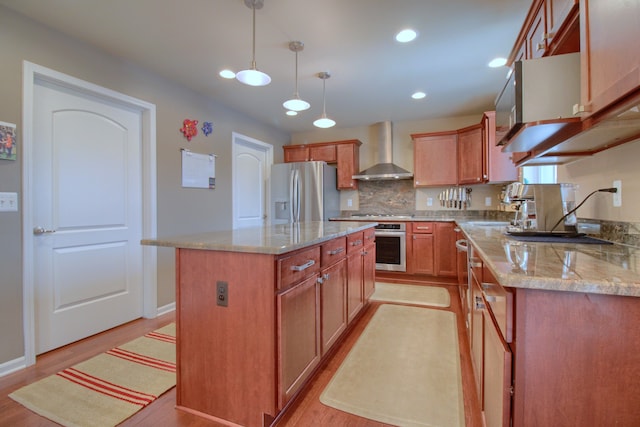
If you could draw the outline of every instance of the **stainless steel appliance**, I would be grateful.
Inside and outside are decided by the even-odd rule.
[[[506,145],[519,130],[529,124],[539,124],[547,121],[574,117],[573,106],[580,101],[580,79],[575,77],[580,75],[580,53],[571,53],[515,62],[510,76],[503,89],[497,97],[495,104],[496,110],[496,129],[498,133],[505,133],[498,145]],[[519,151],[517,147],[511,147],[508,151]]]
[[[336,187],[336,168],[324,162],[315,161],[311,162],[301,162],[274,164],[271,170],[271,184],[270,219],[272,224],[282,224],[309,221],[326,221],[333,217],[338,217],[340,213],[340,200],[339,193]]]
[[[566,233],[575,233],[577,219],[574,213],[570,213],[575,208],[575,185],[563,183],[559,184],[524,184],[518,182],[507,185],[503,202],[515,204],[516,213],[515,218],[508,230],[511,234],[520,233],[545,232]]]
[[[376,258],[376,270],[406,272],[406,226],[404,222],[389,222],[385,223],[379,223],[375,228]]]

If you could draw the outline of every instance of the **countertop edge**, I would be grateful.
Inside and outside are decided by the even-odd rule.
[[[279,255],[316,245],[330,240],[374,227],[378,223],[374,221],[365,223],[358,221],[350,221],[353,225],[348,225],[345,229],[310,239],[297,243],[291,243],[278,246],[258,245],[236,244],[227,242],[215,241],[206,241],[202,236],[222,237],[226,233],[230,233],[234,230],[209,232],[153,239],[147,238],[140,241],[140,245],[163,247],[171,247],[177,249],[185,249],[208,250],[248,253],[254,253],[274,255]],[[249,229],[243,229],[246,232],[263,230],[274,226],[268,226],[264,227],[256,227]]]

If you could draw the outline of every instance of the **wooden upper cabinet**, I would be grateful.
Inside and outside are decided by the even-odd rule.
[[[295,162],[309,161],[309,150],[308,146],[304,145],[293,145],[289,146],[283,146],[284,154],[284,163]]]
[[[328,163],[337,164],[337,189],[342,190],[346,189],[353,190],[358,189],[357,180],[352,179],[352,176],[359,172],[359,147],[362,143],[358,139],[308,144],[283,146],[284,152],[284,161],[289,162],[312,161],[324,161]]]
[[[359,172],[359,147],[362,143],[358,140],[350,140],[337,143],[336,145],[337,165],[337,188],[340,190],[356,190],[358,187],[358,181],[351,177]]]
[[[547,46],[546,41],[544,37],[546,32],[545,23],[545,8],[543,4],[538,4],[534,17],[529,28],[525,39],[527,55],[527,59],[532,59],[539,58],[545,55]]]
[[[434,186],[453,185],[457,184],[457,132],[455,131],[437,133],[415,134],[411,134],[414,145],[414,187],[425,187]]]
[[[638,41],[640,37],[640,1],[604,0],[580,0],[580,20],[582,67],[581,72],[582,89],[581,98],[586,115],[594,114],[628,95],[640,95],[640,56],[638,52]]]
[[[495,111],[491,111],[483,113],[482,126],[482,134],[484,150],[483,175],[485,183],[498,183],[518,181],[518,171],[513,160],[513,155],[518,153],[504,153],[501,146],[497,146],[496,142],[500,140],[503,136],[497,134],[495,120]]]
[[[458,184],[476,184],[484,182],[483,168],[484,164],[483,159],[483,142],[482,123],[458,130],[457,154]]]
[[[336,163],[337,160],[336,155],[336,147],[334,144],[326,145],[309,145],[309,161],[324,161],[328,163]]]

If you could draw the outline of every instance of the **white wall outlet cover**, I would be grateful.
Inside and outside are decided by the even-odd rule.
[[[490,197],[485,197],[485,206],[491,206],[492,204],[492,198]]]
[[[622,196],[621,191],[622,189],[621,184],[621,180],[616,180],[614,181],[613,182],[613,187],[617,188],[617,192],[613,194],[613,206],[616,207],[621,207],[622,203]]]
[[[433,198],[429,197],[428,199],[427,197],[427,206],[433,206]]]
[[[353,203],[352,199],[347,199],[347,205],[348,207],[352,207]]]

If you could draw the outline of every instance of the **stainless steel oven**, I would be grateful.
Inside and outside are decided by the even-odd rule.
[[[406,226],[404,222],[391,222],[387,223],[379,223],[375,228],[376,256],[376,270],[406,272]]]

